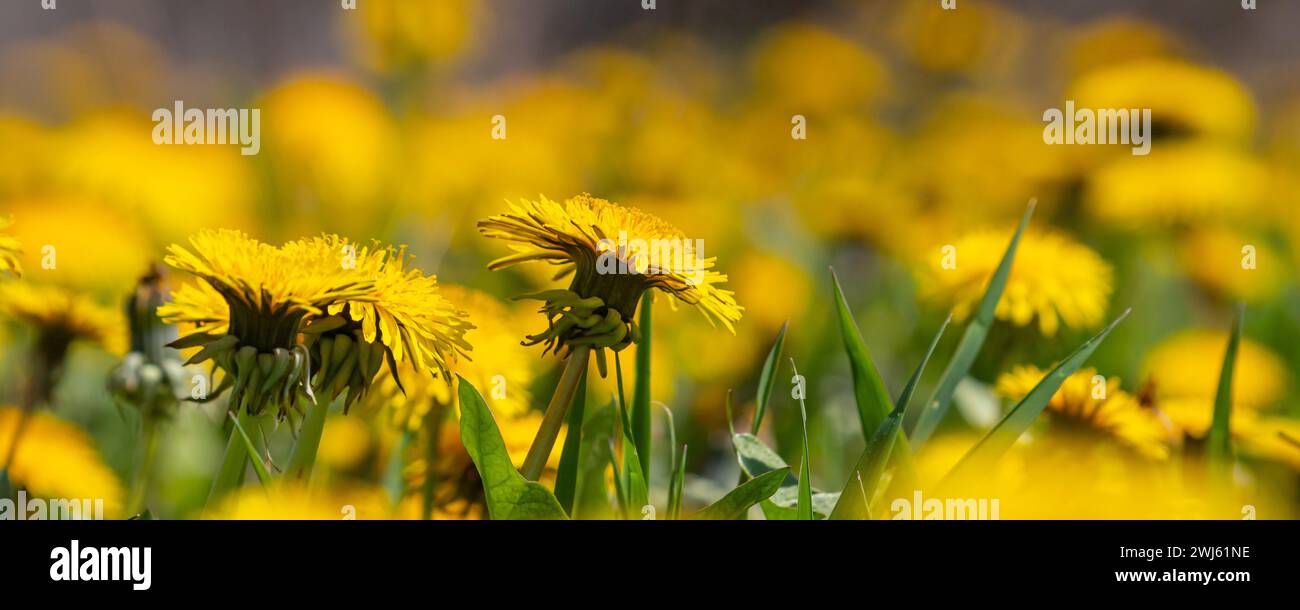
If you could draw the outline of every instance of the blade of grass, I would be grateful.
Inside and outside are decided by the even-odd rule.
[[[857,326],[855,319],[847,303],[836,273],[831,269],[838,318],[845,350],[850,361],[855,397],[864,439],[868,441],[890,413],[894,410],[894,405]],[[900,470],[899,484],[911,487],[916,478],[914,462],[908,440],[900,431],[895,440],[896,446],[892,456]]]
[[[1226,473],[1230,467],[1232,457],[1231,450],[1230,421],[1232,405],[1233,381],[1244,319],[1244,304],[1239,304],[1231,333],[1222,364],[1213,409],[1212,422],[1208,436],[1208,446],[1211,469],[1217,476]]]
[[[850,361],[854,393],[864,438],[869,438],[883,420],[894,408],[883,381],[872,359],[843,293],[838,277],[832,267],[830,271],[832,276],[837,317],[840,326],[844,347]]]
[[[681,513],[681,502],[682,498],[685,474],[686,460],[688,453],[688,446],[683,444],[675,459],[676,468],[674,471],[669,490],[669,518],[675,520],[680,519]]]
[[[695,514],[692,518],[707,520],[738,520],[754,505],[768,498],[780,487],[781,483],[789,473],[789,468],[777,470],[760,475],[734,489],[719,500]]]
[[[643,478],[648,482],[650,478],[652,447],[651,413],[650,396],[652,339],[652,302],[649,290],[642,297],[639,323],[640,339],[637,344],[635,360],[635,375],[632,404],[630,413],[633,426],[632,433]]]
[[[1012,238],[986,288],[975,315],[967,327],[953,356],[929,400],[925,404],[908,437],[914,451],[919,449],[930,437],[947,412],[958,384],[967,376],[982,347],[990,327],[993,323],[997,305],[1000,300],[1012,267],[1019,241],[1035,209],[1037,199],[1031,199],[1017,229]]]
[[[798,487],[797,520],[813,520],[812,498],[810,468],[811,454],[807,426],[808,428],[805,396],[806,390],[806,380],[800,377],[794,359],[790,359],[796,382],[802,385],[801,390],[798,395],[800,409],[803,450]]]
[[[238,418],[232,413],[228,411],[227,414],[233,423],[235,432],[236,432],[247,454],[249,460],[252,464],[260,483],[264,486],[269,486],[272,482],[269,472],[259,456],[256,448],[251,440],[246,433]]]
[[[572,516],[577,486],[579,457],[581,450],[587,386],[587,374],[585,369],[581,376],[574,396],[573,403],[567,415],[567,433],[560,458],[555,485],[555,493],[566,513]]]
[[[767,356],[761,371],[756,397],[756,405],[751,427],[751,434],[755,435],[759,433],[766,408],[770,399],[776,379],[776,373],[789,323],[788,319],[782,326],[772,347]]]
[[[1006,452],[1033,423],[1065,380],[1082,366],[1111,331],[1131,313],[1130,308],[1108,325],[1097,335],[1084,343],[1056,366],[975,445],[957,464],[941,483],[941,487],[952,481],[961,481],[965,475],[989,468]]]
[[[898,399],[897,406],[876,431],[861,455],[850,478],[846,483],[830,516],[831,520],[871,518],[869,499],[877,488],[895,443],[887,441],[897,435],[919,380],[952,319],[949,315],[931,341],[925,354]]]

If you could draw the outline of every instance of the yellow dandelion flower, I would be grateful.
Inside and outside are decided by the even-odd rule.
[[[235,407],[248,407],[256,414],[267,400],[287,406],[300,382],[309,396],[322,391],[331,399],[346,391],[345,409],[365,393],[386,360],[393,375],[400,363],[409,362],[417,373],[432,370],[445,374],[447,363],[471,349],[462,336],[471,325],[440,295],[435,278],[413,268],[404,248],[359,246],[333,234],[290,242],[279,248],[253,240],[238,231],[203,231],[190,240],[195,252],[178,245],[172,246],[167,263],[202,278],[208,288],[182,287],[172,302],[158,310],[166,322],[190,325],[203,330],[181,338],[176,347],[206,346],[195,358],[198,362],[210,358],[234,377]],[[225,319],[211,293],[220,294],[226,305]]]
[[[1020,326],[1027,326],[1036,319],[1039,330],[1045,335],[1053,336],[1062,324],[1075,329],[1096,327],[1102,322],[1113,287],[1113,272],[1111,266],[1092,250],[1061,233],[1028,231],[1021,238],[1005,289],[996,309],[996,318]],[[1008,244],[1008,233],[1001,231],[983,231],[970,234],[953,243],[955,250],[943,255],[937,247],[929,266],[920,273],[921,294],[925,299],[951,306],[957,320],[965,319],[976,307]]]
[[[511,205],[511,212],[480,221],[479,227],[484,236],[510,241],[515,254],[492,261],[489,267],[494,270],[529,261],[540,261],[560,266],[560,275],[573,274],[569,290],[582,299],[599,298],[602,306],[619,314],[625,324],[631,321],[643,292],[652,288],[671,294],[677,301],[697,307],[712,322],[719,322],[734,332],[733,323],[740,319],[743,308],[736,303],[732,292],[719,287],[728,277],[714,270],[716,258],[706,258],[682,232],[649,213],[583,195],[558,203],[545,198]],[[628,344],[629,333],[624,333],[610,345]],[[555,337],[562,343],[578,339],[577,335]]]
[[[903,3],[891,27],[892,36],[914,62],[926,70],[941,73],[970,73],[1007,68],[1018,52],[1025,47],[1029,33],[1025,23],[1015,14],[986,3],[966,3],[959,11],[945,10],[936,3]]]
[[[1148,458],[1163,459],[1169,456],[1170,431],[1153,410],[1142,405],[1136,397],[1120,389],[1120,379],[1116,377],[1099,377],[1095,369],[1081,369],[1068,377],[1048,402],[1047,408],[1052,431],[1086,437],[1093,436],[1114,440]],[[998,377],[995,390],[999,395],[1014,401],[1022,400],[1042,379],[1047,372],[1033,366],[1018,366]]]
[[[624,207],[583,194],[559,204],[546,198],[511,205],[511,212],[479,221],[479,230],[484,236],[509,241],[515,254],[494,260],[488,267],[494,270],[529,261],[547,262],[560,268],[556,278],[571,275],[570,287],[527,296],[544,302],[541,312],[547,317],[548,329],[528,338],[530,344],[546,343],[546,350],[566,350],[566,366],[546,411],[546,416],[522,469],[525,477],[535,481],[541,473],[593,348],[602,377],[606,373],[605,348],[618,352],[637,342],[640,332],[633,316],[646,290],[656,289],[700,310],[711,323],[721,322],[732,333],[743,309],[734,300],[733,292],[720,287],[728,277],[713,269],[717,259],[704,257],[703,246],[659,218],[635,208]]]
[[[1136,227],[1220,222],[1234,219],[1253,220],[1261,202],[1269,200],[1270,176],[1268,170],[1261,162],[1235,149],[1201,141],[1157,145],[1148,156],[1119,155],[1087,177],[1084,199],[1085,209],[1100,220],[1126,227]]]
[[[1206,439],[1213,419],[1214,403],[1213,398],[1175,397],[1157,398],[1155,406],[1162,417],[1168,420],[1176,431],[1188,437],[1201,440]],[[1260,418],[1257,411],[1234,405],[1230,419],[1230,430],[1234,438],[1241,439],[1256,434]]]
[[[1223,359],[1229,340],[1227,332],[1207,330],[1190,330],[1173,335],[1155,346],[1147,356],[1143,369],[1153,384],[1160,405],[1171,399],[1196,399],[1211,404],[1216,393]],[[1241,339],[1233,379],[1234,419],[1241,410],[1258,410],[1276,406],[1285,393],[1288,382],[1287,369],[1282,360],[1267,348],[1246,338]]]
[[[1132,108],[1151,109],[1153,124],[1165,131],[1244,141],[1254,132],[1256,118],[1255,104],[1246,88],[1225,72],[1175,59],[1153,58],[1129,62],[1091,71],[1080,77],[1071,88],[1067,98],[1075,100],[1077,108]]]
[[[42,347],[64,352],[73,341],[84,341],[119,356],[125,353],[127,333],[122,313],[117,309],[104,306],[89,297],[60,287],[20,282],[0,283],[0,315],[29,326],[38,332],[38,341],[48,340],[54,343]]]
[[[34,497],[57,499],[80,499],[103,500],[105,516],[111,518],[120,512],[123,497],[120,484],[113,472],[103,462],[91,438],[75,426],[45,412],[26,412],[14,407],[0,407],[0,460],[11,459],[6,468],[11,481]]]
[[[318,460],[335,470],[347,470],[355,468],[367,457],[372,446],[372,433],[367,423],[360,418],[350,417],[329,417],[318,452]]]
[[[22,251],[18,240],[11,236],[0,233],[0,274],[7,273],[17,276],[22,276],[22,269],[20,257]],[[12,223],[12,218],[0,218],[0,231],[7,229]]]

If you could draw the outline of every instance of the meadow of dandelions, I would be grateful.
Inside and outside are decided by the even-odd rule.
[[[233,105],[262,109],[261,153],[250,157],[224,146],[157,146],[148,141],[150,111],[195,77],[175,65],[160,38],[107,16],[60,26],[42,40],[0,49],[38,67],[16,77],[45,112],[0,95],[0,470],[0,497],[103,498],[108,519],[326,519],[892,519],[916,496],[998,499],[1000,518],[1300,518],[1300,217],[1293,209],[1300,183],[1300,98],[1253,88],[1186,35],[1122,14],[1068,23],[971,0],[947,15],[931,3],[839,3],[723,41],[660,24],[620,42],[581,44],[500,74],[477,71],[509,50],[492,42],[510,16],[484,0],[414,3],[369,1],[324,36],[340,51],[334,65],[245,78],[199,65]],[[1046,146],[1041,111],[1069,99],[1088,107],[1151,108],[1158,128],[1149,157],[1118,147]],[[677,244],[655,265],[618,238]],[[53,86],[62,74],[115,74],[120,83],[88,78]]]

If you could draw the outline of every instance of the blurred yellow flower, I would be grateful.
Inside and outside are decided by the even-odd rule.
[[[28,412],[8,406],[0,408],[0,461],[12,456],[12,462],[7,465],[8,475],[13,483],[35,497],[51,499],[103,499],[105,518],[113,518],[122,508],[122,488],[112,470],[104,464],[91,438],[75,426],[45,412]]]
[[[383,194],[399,171],[395,157],[397,138],[396,129],[384,105],[373,93],[344,78],[328,74],[300,74],[270,90],[261,101],[263,124],[263,155],[267,158],[290,206],[309,212],[318,212],[317,222],[301,230],[313,230],[322,225],[331,230],[355,230],[374,218],[383,207]]]
[[[1269,174],[1268,169],[1255,159],[1234,149],[1205,142],[1157,143],[1148,156],[1119,155],[1087,178],[1085,206],[1091,214],[1103,221],[1130,228],[1212,222],[1239,219],[1246,221],[1254,220],[1261,203],[1268,200]]]
[[[206,226],[248,226],[253,215],[254,180],[246,161],[235,148],[220,146],[171,146],[154,144],[149,136],[152,126],[146,115],[121,112],[104,112],[82,117],[61,130],[49,164],[50,183],[45,186],[56,193],[112,206],[127,218],[137,217],[141,225],[161,244],[180,239]]]
[[[1019,16],[990,3],[966,1],[962,3],[961,10],[946,10],[937,3],[913,2],[903,3],[891,26],[892,36],[914,62],[925,70],[940,73],[974,73],[982,69],[996,70],[1006,67],[1026,45],[1029,31]]]
[[[1278,417],[1262,418],[1252,431],[1239,441],[1243,449],[1248,453],[1287,464],[1292,468],[1300,470],[1300,420]]]
[[[1182,237],[1180,262],[1186,274],[1213,293],[1228,300],[1262,301],[1275,297],[1285,280],[1286,275],[1285,258],[1258,236],[1251,237],[1221,226],[1198,228]]]
[[[1226,332],[1207,330],[1189,330],[1168,337],[1153,348],[1146,357],[1143,369],[1154,386],[1159,406],[1167,399],[1197,399],[1211,405],[1216,393],[1221,369],[1229,338]],[[1255,410],[1274,407],[1283,396],[1288,383],[1287,370],[1282,360],[1265,347],[1243,337],[1239,347],[1233,380],[1233,394],[1234,416],[1242,409]]]
[[[40,180],[46,170],[54,137],[49,129],[32,120],[25,117],[0,112],[0,141],[6,142],[6,146],[0,148],[0,196],[16,196],[28,194],[40,186]]]
[[[1169,421],[1177,432],[1193,439],[1206,440],[1213,419],[1214,403],[1213,398],[1172,396],[1174,397],[1158,398],[1155,405],[1161,415]],[[1234,438],[1239,439],[1256,435],[1260,418],[1255,410],[1243,407],[1239,403],[1233,405],[1229,428]]]
[[[1050,431],[1087,440],[1098,439],[1114,440],[1143,456],[1154,459],[1166,459],[1169,455],[1170,430],[1153,410],[1140,404],[1136,397],[1120,389],[1120,378],[1098,376],[1094,368],[1080,370],[1069,376],[1048,402],[1047,408]],[[1011,371],[1000,375],[996,383],[996,393],[1013,401],[1020,401],[1042,380],[1046,372],[1034,366],[1015,366]]]
[[[1075,29],[1070,33],[1065,63],[1071,74],[1077,76],[1098,69],[1106,68],[1138,60],[1175,57],[1182,45],[1171,33],[1156,24],[1127,16],[1102,18]]]
[[[360,418],[335,416],[328,419],[318,448],[317,461],[335,470],[349,470],[357,467],[367,456],[372,446],[370,429],[366,422]]]
[[[393,516],[383,489],[364,487],[324,489],[318,490],[295,484],[284,484],[265,488],[258,485],[245,486],[228,496],[213,510],[206,512],[203,519],[230,520],[354,520],[387,519]]]
[[[0,274],[8,273],[15,276],[22,276],[22,266],[20,260],[22,252],[19,240],[9,235],[0,232]],[[12,225],[12,217],[2,217],[0,221],[0,231],[7,229]]]
[[[43,283],[56,284],[80,290],[119,294],[132,284],[148,267],[153,240],[131,215],[93,201],[70,198],[38,198],[15,201],[9,206],[17,220],[11,230],[15,239],[26,245],[23,266]]]
[[[1093,328],[1102,323],[1113,287],[1113,272],[1111,266],[1089,248],[1072,240],[1063,233],[1027,231],[1022,237],[1001,299],[996,307],[996,318],[1020,326],[1027,326],[1036,319],[1039,330],[1045,335],[1053,336],[1062,324],[1073,329]],[[1009,232],[986,230],[969,234],[952,243],[953,249],[946,253],[940,248],[935,248],[925,267],[919,272],[920,292],[925,299],[952,307],[955,319],[962,320],[969,316],[978,304],[1009,242]]]
[[[861,110],[884,94],[888,86],[888,72],[883,62],[860,46],[827,29],[805,24],[781,25],[765,34],[752,51],[751,64],[756,88],[755,95],[757,100],[796,114],[822,114],[840,111]]]
[[[410,70],[429,62],[445,62],[461,55],[472,43],[473,26],[482,18],[481,13],[486,9],[479,0],[440,0],[436,2],[410,2],[406,0],[367,0],[358,3],[359,19],[345,18],[347,25],[352,27],[362,49],[366,65],[380,72],[398,72]]]
[[[1133,61],[1091,71],[1083,75],[1071,86],[1066,99],[1073,99],[1079,108],[1130,108],[1151,109],[1153,123],[1158,133],[1162,131],[1238,141],[1247,141],[1255,130],[1256,112],[1254,100],[1244,86],[1227,73],[1176,59],[1153,58]]]
[[[127,349],[127,332],[123,314],[118,307],[106,307],[82,294],[52,285],[40,285],[21,281],[0,283],[0,316],[31,327],[37,333],[38,341],[51,341],[42,348],[63,353],[72,342],[84,341],[121,357]],[[62,361],[62,355],[57,353],[57,360]]]

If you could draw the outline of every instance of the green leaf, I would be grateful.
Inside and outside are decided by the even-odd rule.
[[[246,433],[238,418],[230,411],[226,412],[234,425],[234,431],[240,439],[249,460],[252,464],[260,483],[264,486],[269,486],[272,482],[271,477],[265,465],[261,459],[253,443]]]
[[[566,519],[567,515],[555,496],[541,484],[526,480],[514,467],[492,414],[478,390],[465,378],[458,376],[461,413],[461,439],[481,478],[490,519],[498,520]]]
[[[783,469],[789,472],[789,466],[779,455],[754,435],[747,433],[733,434],[733,445],[744,477],[753,477],[777,470]],[[787,475],[780,488],[769,499],[762,502],[760,506],[766,518],[770,520],[793,520],[797,518],[799,480],[792,473]],[[811,500],[814,516],[818,518],[824,518],[830,515],[840,494],[836,492],[825,492],[811,488]]]
[[[932,339],[924,356],[899,397],[898,405],[880,426],[865,447],[830,516],[832,520],[845,519],[866,519],[871,517],[870,502],[879,484],[895,443],[888,441],[897,435],[917,385],[942,336],[952,319],[950,314]]]
[[[946,413],[958,384],[967,376],[983,345],[990,327],[993,323],[997,305],[1000,300],[1012,267],[1018,244],[1036,206],[1036,200],[1031,200],[998,266],[990,279],[975,315],[967,327],[953,356],[934,391],[912,429],[909,439],[916,451],[928,440]]]
[[[773,390],[776,379],[776,372],[789,323],[787,320],[781,328],[775,341],[767,356],[761,371],[756,398],[756,406],[751,427],[751,434],[757,435],[760,429],[763,418]]]
[[[582,441],[578,464],[578,478],[574,510],[572,514],[577,519],[603,519],[612,517],[614,508],[610,500],[609,490],[606,483],[606,474],[610,461],[610,445],[616,425],[616,408],[612,402],[593,410],[587,417],[583,427]]]
[[[694,515],[694,519],[713,520],[736,520],[744,516],[750,507],[772,496],[780,486],[785,477],[789,474],[789,468],[764,473],[737,487],[716,502],[703,509]]]
[[[1083,344],[1056,366],[965,455],[945,478],[943,485],[950,481],[961,481],[966,475],[988,469],[1005,453],[1034,422],[1064,381],[1081,367],[1111,331],[1130,314],[1131,309],[1126,311],[1113,321],[1097,335]]]
[[[572,515],[577,488],[578,470],[585,416],[585,407],[587,387],[587,374],[584,369],[574,396],[573,403],[567,415],[567,433],[560,458],[555,485],[555,493],[561,505],[567,513]]]
[[[619,354],[615,352],[614,357],[616,368],[617,390],[617,402],[623,426],[622,444],[623,450],[623,486],[626,502],[625,509],[630,514],[634,511],[639,511],[648,504],[648,479],[639,456],[634,436],[634,424],[628,411],[623,388],[623,378]]]
[[[652,446],[650,391],[651,387],[652,313],[652,300],[649,290],[642,297],[639,323],[640,339],[637,343],[635,362],[635,376],[631,411],[632,429],[631,433],[634,440],[643,478],[648,481],[650,477]]]
[[[1230,420],[1232,405],[1233,381],[1237,357],[1244,320],[1244,304],[1239,304],[1230,337],[1223,360],[1214,403],[1212,421],[1208,436],[1209,457],[1212,470],[1219,473],[1225,472],[1230,466],[1232,456],[1231,449]]]

